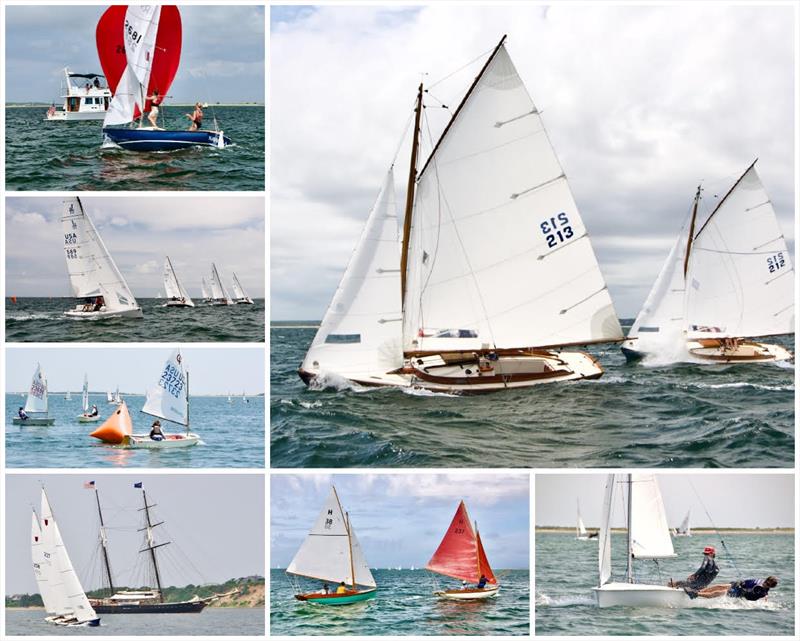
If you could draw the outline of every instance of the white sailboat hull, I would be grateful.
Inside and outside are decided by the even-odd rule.
[[[599,541],[599,536],[597,536],[591,537],[587,535],[585,536],[579,536],[575,538],[580,541],[595,541],[595,542]]]
[[[12,420],[12,425],[48,426],[54,425],[55,418],[43,417],[29,417],[28,419],[14,418]]]
[[[79,415],[77,418],[80,423],[92,423],[97,422],[102,419],[99,415],[93,416]]]
[[[476,588],[470,588],[463,590],[440,590],[433,593],[437,597],[449,600],[475,600],[491,598],[497,596],[499,592],[500,586],[480,589]]]
[[[169,301],[161,305],[164,307],[195,307],[194,302]]]
[[[154,440],[150,438],[149,434],[135,434],[128,436],[122,446],[132,449],[169,449],[189,447],[198,444],[200,440],[200,436],[194,433],[182,434],[166,434],[163,440]]]
[[[64,315],[70,318],[85,320],[95,320],[107,318],[143,318],[143,314],[141,308],[137,307],[129,309],[113,311],[103,309],[96,311],[83,311],[81,306],[76,306],[76,309],[65,311]]]
[[[684,590],[665,586],[629,583],[609,583],[598,588],[593,588],[596,598],[598,607],[654,607],[673,608],[690,607],[691,600]]]

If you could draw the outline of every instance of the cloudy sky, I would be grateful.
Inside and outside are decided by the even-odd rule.
[[[175,347],[143,347],[139,346],[95,348],[89,353],[84,345],[53,347],[15,347],[6,349],[6,368],[5,389],[7,393],[28,391],[37,361],[41,364],[47,378],[49,390],[78,392],[82,389],[84,372],[88,374],[90,391],[114,390],[118,384],[121,393],[143,394],[144,390],[155,385],[166,361]],[[209,346],[181,348],[185,366],[191,373],[191,393],[199,395],[246,391],[247,395],[263,394],[265,387],[265,366],[263,349],[256,347],[241,348]],[[81,363],[76,368],[76,357]]]
[[[263,6],[180,6],[183,37],[181,63],[169,94],[173,103],[201,101],[216,102],[263,102],[265,83],[264,66],[265,16]],[[91,6],[6,6],[6,101],[11,102],[58,102],[64,66],[77,73],[102,73],[95,42],[95,27],[109,3],[100,2]]]
[[[691,508],[691,528],[705,528],[713,526],[708,514],[717,527],[794,527],[794,479],[792,474],[746,474],[725,472],[710,474],[657,474],[670,526],[676,527]],[[540,474],[536,476],[535,501],[535,522],[537,526],[562,526],[575,527],[577,501],[580,501],[581,514],[587,527],[600,527],[607,474],[545,475]],[[613,523],[615,527],[624,527],[625,519],[623,510],[615,506]]]
[[[199,296],[201,277],[210,273],[213,260],[229,290],[234,271],[248,294],[256,298],[264,298],[264,278],[265,206],[262,196],[177,196],[171,197],[81,197],[84,209],[96,226],[106,246],[136,297],[150,297],[163,290],[162,269],[167,254],[190,296]],[[63,199],[58,197],[8,197],[6,203],[6,291],[9,296],[72,296],[63,252],[61,222]]]
[[[135,568],[141,561],[140,548],[142,533],[135,530],[141,526],[141,491],[132,487],[135,482],[143,482],[149,501],[157,504],[154,514],[166,523],[155,530],[158,543],[168,539],[173,542],[159,550],[159,568],[166,585],[200,584],[253,575],[264,575],[264,483],[261,475],[213,475],[83,474],[41,475],[7,475],[4,528],[7,554],[5,560],[6,594],[38,592],[30,562],[31,507],[40,510],[40,488],[43,483],[73,564],[86,590],[100,588],[98,547],[99,523],[94,492],[82,488],[84,482],[94,480],[98,489],[109,538],[111,565],[118,582],[124,585],[136,577]],[[231,496],[248,498],[246,510],[240,501],[230,501]]]
[[[697,183],[704,180],[706,200],[700,211],[706,213],[754,159],[791,247],[794,239],[794,15],[793,8],[682,3],[663,7],[619,6],[458,6],[434,4],[422,7],[274,7],[271,12],[272,180],[271,225],[272,319],[320,319],[332,295],[407,124],[420,77],[429,85],[457,71],[430,92],[453,110],[491,48],[507,33],[507,49],[541,114],[579,206],[620,316],[636,315],[689,211]],[[435,138],[450,115],[431,98],[426,112]],[[397,162],[398,202],[403,203],[407,162],[401,152]]]
[[[465,501],[471,519],[476,520],[492,568],[529,568],[529,478],[527,474],[460,474],[440,475],[428,474],[292,475],[274,474],[271,478],[270,567],[286,567],[310,530],[333,484],[336,488],[344,509],[348,511],[370,567],[423,567],[437,547],[451,521],[460,500]]]

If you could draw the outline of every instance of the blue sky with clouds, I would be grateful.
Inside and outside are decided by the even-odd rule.
[[[369,565],[374,568],[424,566],[434,552],[451,521],[460,500],[464,499],[471,519],[476,520],[491,566],[498,569],[529,568],[529,478],[528,474],[472,473],[442,474],[348,474],[272,475],[270,497],[271,566],[285,568],[301,544],[321,509],[333,483],[344,508],[349,514]]]
[[[265,86],[265,12],[263,7],[252,5],[180,6],[183,37],[181,63],[170,93],[172,102],[263,102]],[[107,3],[86,6],[70,5],[6,6],[6,98],[8,102],[57,101],[64,67],[68,66],[72,71],[102,73],[95,44],[95,29],[99,18],[107,7]]]

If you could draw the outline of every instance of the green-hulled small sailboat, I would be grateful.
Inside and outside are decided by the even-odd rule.
[[[301,601],[329,605],[344,605],[367,600],[375,596],[377,587],[350,522],[348,513],[344,512],[335,489],[333,485],[326,501],[311,530],[286,570],[287,574],[324,582],[322,588],[316,592],[295,594],[295,598]]]

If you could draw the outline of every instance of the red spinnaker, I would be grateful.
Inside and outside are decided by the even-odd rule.
[[[492,583],[496,581],[480,544],[479,539],[470,522],[464,502],[461,500],[451,523],[435,553],[426,566],[428,570],[447,576],[473,583],[477,583],[482,572]]]

